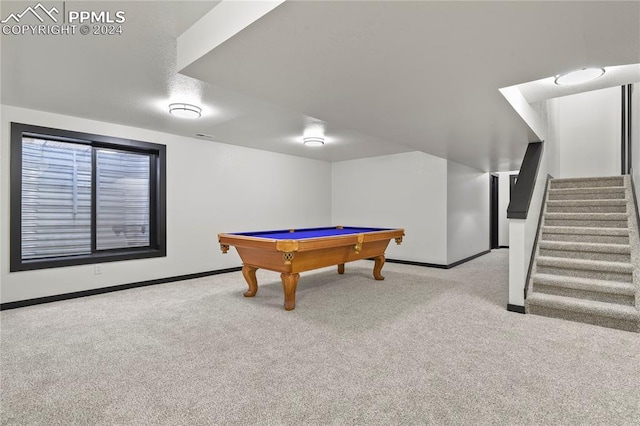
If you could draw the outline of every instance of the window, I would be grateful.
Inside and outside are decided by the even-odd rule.
[[[157,144],[15,123],[11,124],[11,271],[15,271],[164,256],[166,255],[165,192],[165,146]]]

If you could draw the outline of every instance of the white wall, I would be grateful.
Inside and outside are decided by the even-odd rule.
[[[404,227],[406,235],[402,244],[397,247],[392,240],[386,253],[389,258],[428,263],[447,264],[447,160],[418,152],[393,155],[332,163],[332,221],[333,225],[388,227]],[[488,188],[484,195],[488,197]]]
[[[517,112],[530,129],[536,136],[540,140],[545,140],[547,137],[546,133],[548,126],[544,112],[544,107],[539,104],[529,104],[517,86],[511,86],[499,89],[501,93],[511,105],[513,109]]]
[[[587,177],[592,176],[611,176],[620,174],[620,119],[621,115],[620,86],[593,91],[562,97],[549,101],[553,112],[552,121],[555,149],[555,166],[552,175],[556,178]]]
[[[1,108],[0,123],[0,230],[1,236],[0,299],[2,303],[71,292],[239,266],[242,262],[233,249],[226,255],[221,254],[216,234],[224,232],[275,229],[280,228],[325,226],[331,223],[331,167],[330,163],[212,142],[141,129],[6,106]],[[167,257],[107,263],[102,265],[102,275],[94,275],[94,266],[88,265],[9,273],[9,212],[9,163],[10,125],[12,121],[36,125],[141,140],[167,145]],[[389,193],[380,193],[380,202],[384,204]]]
[[[509,304],[520,306],[524,306],[524,290],[538,227],[542,205],[544,201],[544,194],[546,186],[547,176],[549,174],[548,163],[550,152],[545,143],[533,193],[526,219],[509,219]]]
[[[8,150],[3,149],[1,139],[0,140],[0,302],[2,298],[3,279],[5,271],[5,262],[4,260],[5,246],[4,242],[8,240],[8,230],[5,232],[4,220],[4,216],[9,211],[4,193],[8,192],[8,185],[5,189],[5,174],[4,170],[9,170],[6,166],[8,160],[4,159],[9,155]],[[0,103],[0,139],[2,134],[5,134],[5,126],[1,120],[3,113],[3,107]]]
[[[447,161],[447,263],[451,264],[490,249],[490,182],[489,173],[483,172],[452,161]]]

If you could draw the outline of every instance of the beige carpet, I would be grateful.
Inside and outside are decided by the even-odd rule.
[[[546,195],[542,221],[527,293],[526,308],[527,313],[571,320],[640,333],[640,312],[637,305],[640,301],[640,252],[635,206],[630,175],[622,176],[560,179],[551,179]]]
[[[295,311],[285,312],[279,275],[259,270],[260,290],[253,300],[241,296],[246,287],[240,272],[1,312],[1,424],[83,425],[208,424],[268,425],[529,424],[638,424],[640,413],[640,341],[639,334],[545,317],[507,312],[508,250],[498,250],[452,269],[442,270],[387,263],[382,272],[388,279],[380,282],[371,279],[372,262],[362,261],[347,265],[346,275],[337,275],[333,269],[301,274]]]

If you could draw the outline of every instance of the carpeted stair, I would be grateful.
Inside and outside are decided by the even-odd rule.
[[[548,186],[531,275],[528,284],[525,306],[527,313],[554,317],[640,333],[640,252],[635,207],[629,175],[596,178],[551,179]]]

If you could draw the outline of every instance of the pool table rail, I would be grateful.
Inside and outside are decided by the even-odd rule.
[[[308,251],[326,247],[327,241],[331,241],[331,247],[347,245],[353,245],[356,251],[366,242],[395,239],[396,244],[401,244],[404,234],[404,229],[388,229],[372,232],[347,234],[335,236],[326,236],[298,239],[278,239],[227,233],[222,233],[218,234],[218,239],[222,252],[226,253],[231,245],[238,247],[246,247],[260,249],[274,249],[281,252],[285,252]]]

